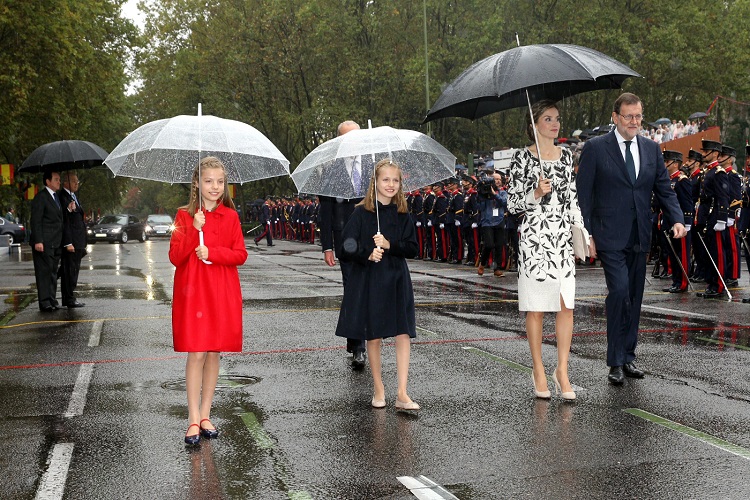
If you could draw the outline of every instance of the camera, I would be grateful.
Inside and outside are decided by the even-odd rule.
[[[477,184],[477,190],[478,194],[484,198],[490,199],[494,198],[496,189],[495,182],[493,177],[485,174],[480,177]]]

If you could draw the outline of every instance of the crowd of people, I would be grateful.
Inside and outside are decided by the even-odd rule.
[[[678,139],[701,132],[707,129],[707,124],[705,118],[697,120],[687,120],[684,124],[682,120],[671,119],[671,123],[656,124],[652,124],[648,127],[643,127],[640,132],[640,135],[647,137],[655,142],[660,143],[667,142],[676,139]]]

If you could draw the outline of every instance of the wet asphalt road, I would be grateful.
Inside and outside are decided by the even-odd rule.
[[[523,318],[517,311],[515,277],[477,276],[473,267],[410,261],[417,305],[418,336],[411,351],[410,394],[424,409],[416,416],[395,413],[395,359],[393,346],[383,349],[388,408],[372,410],[370,372],[352,372],[343,344],[333,335],[342,291],[340,270],[324,266],[319,246],[279,241],[274,248],[249,246],[249,261],[240,269],[244,300],[244,353],[225,355],[212,417],[222,436],[189,451],[181,441],[187,425],[184,389],[184,357],[171,348],[170,303],[173,269],[167,258],[168,240],[120,245],[95,244],[81,266],[79,293],[86,308],[41,314],[37,306],[30,255],[0,256],[0,411],[4,426],[0,498],[138,499],[225,498],[266,499],[416,499],[396,477],[424,475],[448,491],[432,498],[488,499],[499,498],[749,498],[750,483],[750,305],[738,302],[750,288],[733,289],[734,303],[660,292],[667,280],[647,284],[637,362],[648,374],[644,380],[628,379],[622,388],[606,384],[604,280],[601,268],[579,267],[576,316],[570,371],[579,399],[574,404],[533,399]],[[549,374],[556,364],[552,315],[546,319],[543,353]]]

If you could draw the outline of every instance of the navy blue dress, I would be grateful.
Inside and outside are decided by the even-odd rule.
[[[406,260],[417,256],[418,250],[415,229],[408,213],[398,213],[395,204],[383,205],[379,203],[380,232],[390,243],[390,249],[386,250],[381,261],[377,263],[367,260],[375,247],[372,237],[377,233],[376,213],[367,211],[363,206],[357,206],[343,230],[341,259],[353,262],[344,293],[336,333],[340,337],[368,340],[393,337],[400,334],[407,334],[412,338],[416,337],[413,289]]]

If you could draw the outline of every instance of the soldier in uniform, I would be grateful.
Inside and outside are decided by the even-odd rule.
[[[442,262],[448,262],[449,246],[450,244],[447,227],[447,223],[449,208],[449,200],[444,194],[442,181],[433,185],[433,189],[435,196],[435,201],[432,213],[432,226],[435,232],[436,238],[436,254],[434,260],[438,259]]]
[[[705,269],[707,285],[705,291],[697,293],[698,297],[713,298],[721,296],[724,292],[724,284],[722,280],[724,276],[724,256],[722,232],[726,229],[729,202],[728,197],[729,191],[725,173],[718,161],[722,146],[720,142],[709,140],[702,140],[702,148],[704,152],[704,160],[707,164],[701,191],[699,202],[697,225],[709,253],[709,258],[714,262],[709,262]]]
[[[462,179],[462,184],[465,192],[464,199],[464,215],[462,219],[463,234],[463,238],[467,243],[468,247],[466,265],[470,265],[478,267],[480,254],[480,235],[479,228],[480,216],[478,202],[478,194],[476,188],[476,178],[467,176]]]
[[[447,215],[446,225],[450,238],[450,264],[460,264],[463,259],[464,244],[461,226],[464,210],[464,195],[458,187],[458,183],[457,178],[449,178],[447,186],[450,192],[449,209]]]
[[[260,221],[263,227],[263,232],[254,239],[254,242],[257,247],[259,241],[265,237],[267,240],[267,246],[273,246],[272,229],[272,208],[271,206],[272,202],[270,197],[267,197],[261,209],[260,217]]]
[[[669,174],[672,188],[675,192],[685,221],[692,222],[694,215],[694,205],[692,197],[692,189],[689,177],[680,170],[683,160],[682,152],[666,150],[663,153],[665,164]],[[689,278],[683,271],[689,270],[690,258],[690,238],[685,238],[676,239],[669,235],[669,240],[671,247],[669,258],[672,272],[672,286],[662,291],[673,293],[683,293],[688,289]],[[667,224],[668,228],[672,224]]]
[[[702,244],[698,239],[699,231],[689,231],[696,223],[694,217],[689,220],[685,219],[686,225],[686,229],[689,233],[688,237],[693,254],[693,265],[687,270],[690,274],[690,282],[705,282],[705,265],[707,258]],[[691,192],[695,216],[697,212],[695,208],[699,201],[700,193],[703,177],[703,171],[702,167],[703,155],[699,152],[691,149],[688,154],[688,161],[683,164],[683,169],[688,177],[691,185]]]
[[[726,259],[725,264],[726,274],[725,279],[728,287],[737,286],[740,275],[740,243],[736,223],[741,206],[742,200],[742,180],[739,174],[734,170],[734,161],[736,157],[736,149],[726,146],[722,146],[722,153],[719,158],[719,162],[726,173],[729,193],[729,206],[726,230],[722,232]]]
[[[747,250],[750,248],[750,234],[748,234],[750,230],[750,145],[746,145],[745,173],[744,182],[742,189],[742,204],[738,224],[738,229],[742,244],[745,250],[746,266],[750,274],[750,251]],[[750,303],[750,298],[747,297],[742,299],[742,303]]]
[[[425,245],[424,260],[434,260],[436,256],[436,249],[435,228],[432,222],[433,210],[435,202],[435,195],[432,191],[432,186],[428,186],[424,188],[423,203],[424,222],[427,224],[424,233]]]
[[[425,255],[424,239],[424,205],[422,195],[419,190],[414,190],[411,194],[412,201],[411,202],[411,212],[415,227],[417,238],[419,252],[416,258],[423,259]]]

